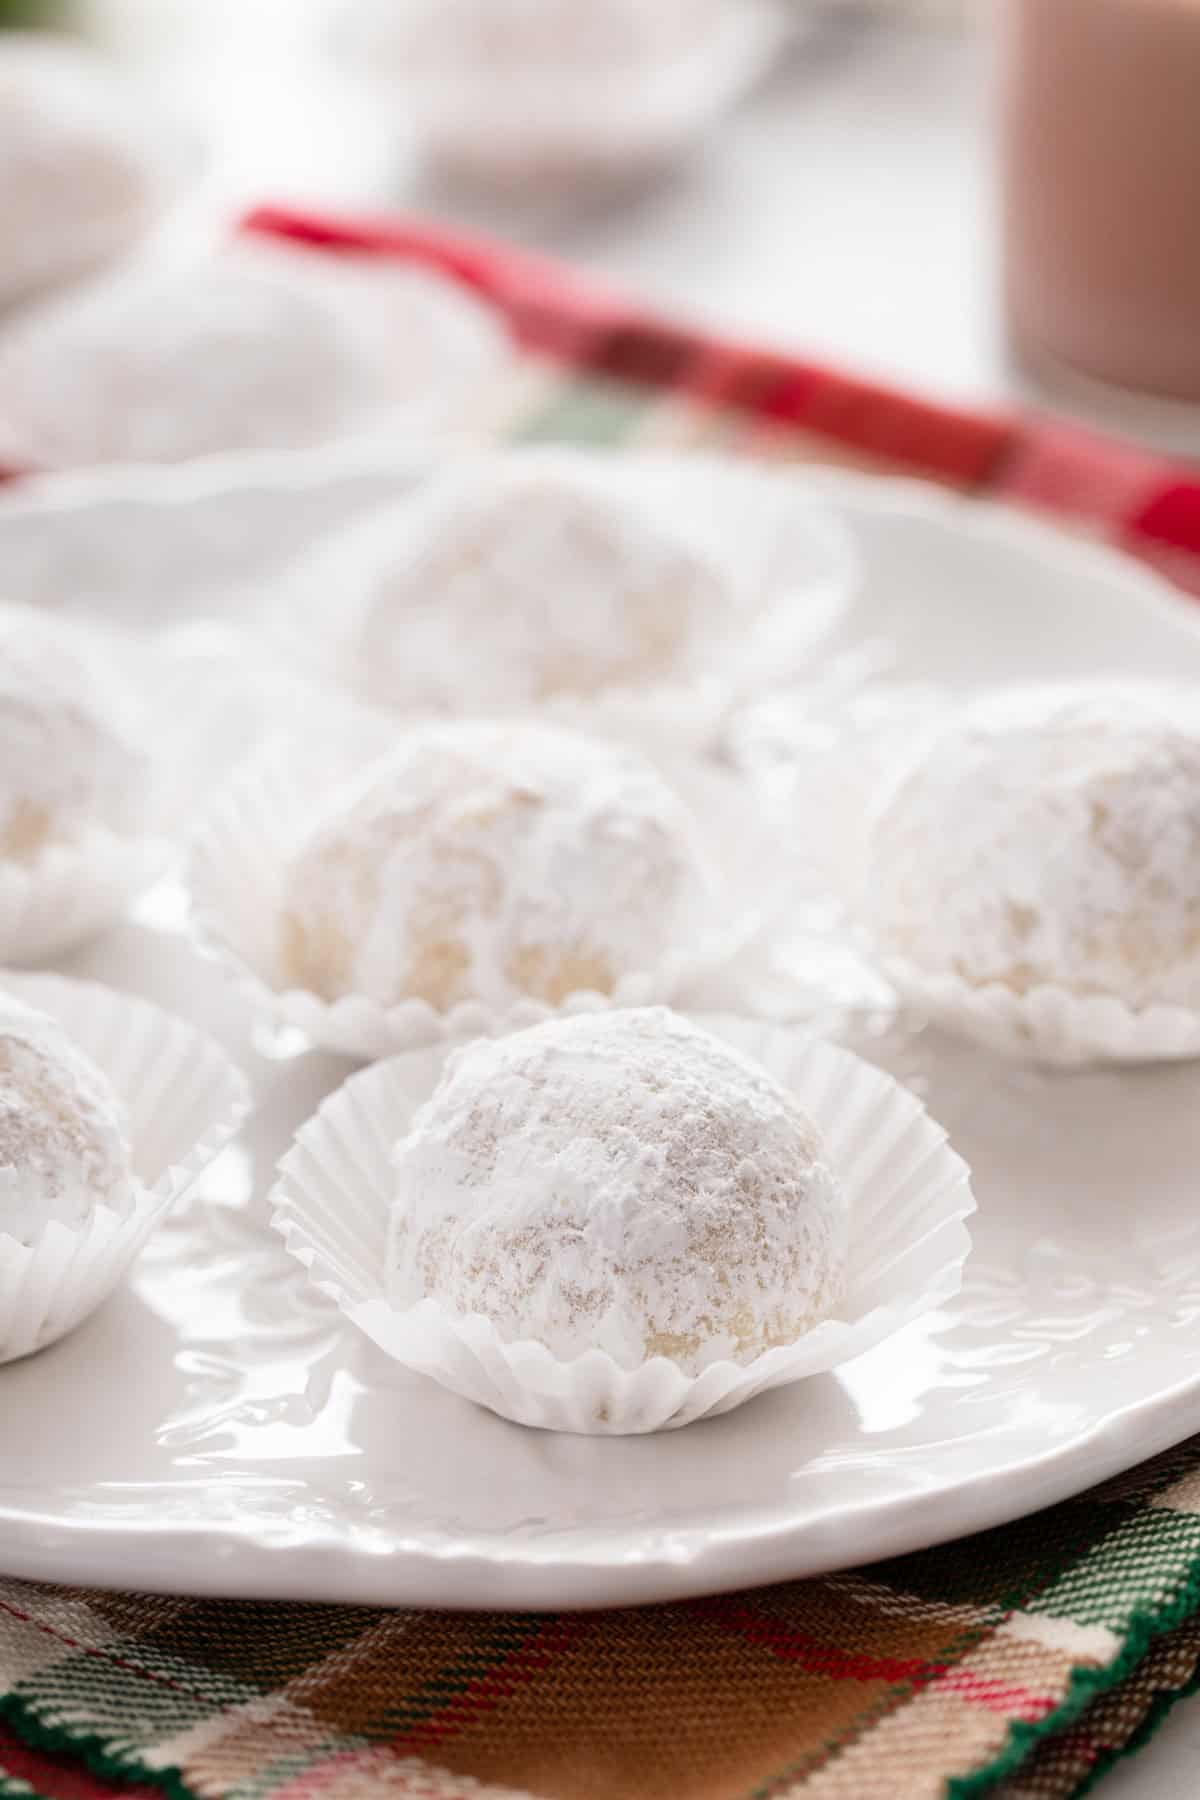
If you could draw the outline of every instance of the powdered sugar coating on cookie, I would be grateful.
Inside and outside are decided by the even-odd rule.
[[[405,405],[436,406],[497,361],[504,333],[482,306],[448,281],[421,270],[370,270],[309,252],[240,248],[185,268],[135,268],[97,280],[30,317],[0,344],[0,453],[20,466],[73,467],[126,461],[168,463],[229,451],[298,448],[379,429]]]
[[[80,847],[95,830],[135,836],[142,830],[150,778],[150,759],[135,739],[133,708],[98,646],[65,621],[53,619],[29,607],[0,605],[0,859],[29,865],[54,846]]]
[[[118,1096],[105,1075],[72,1042],[57,1022],[6,997],[0,999],[0,1234],[31,1246],[52,1221],[78,1229],[99,1204],[123,1213],[133,1206],[136,1191],[126,1122]]]
[[[358,994],[385,1006],[420,998],[440,1012],[470,1000],[501,1009],[527,997],[555,1005],[576,991],[611,992],[624,974],[653,968],[670,949],[705,882],[690,815],[672,789],[643,757],[596,739],[547,725],[517,722],[427,725],[407,731],[388,755],[330,801],[284,876],[279,945],[279,985],[309,991],[328,1001]]]
[[[628,1370],[657,1355],[673,1360],[690,1377],[720,1359],[746,1364],[773,1347],[793,1343],[831,1312],[842,1292],[848,1230],[846,1207],[817,1129],[792,1096],[752,1060],[666,1008],[650,1008],[560,1019],[497,1041],[477,1041],[451,1056],[437,1089],[398,1146],[388,1269],[390,1300],[402,1308],[433,1298],[454,1315],[483,1314],[506,1342],[538,1341],[563,1361],[599,1348]]]
[[[975,988],[997,983],[1020,995],[1046,985],[1080,996],[1111,995],[1135,1010],[1162,1003],[1200,1009],[1200,695],[1146,685],[1099,682],[1012,690],[986,698],[946,728],[885,804],[873,835],[870,917],[880,950],[931,975],[950,975]]]
[[[640,505],[636,493],[615,494],[583,459],[566,452],[522,453],[444,476],[405,506],[370,520],[333,546],[314,576],[361,625],[350,678],[367,696],[382,704],[415,711],[474,712],[693,677],[731,633],[738,613],[726,576],[714,558]]]

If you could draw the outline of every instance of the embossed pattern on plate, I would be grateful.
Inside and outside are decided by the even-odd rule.
[[[1029,1070],[929,1034],[853,1032],[852,1043],[916,1085],[976,1171],[975,1247],[960,1298],[853,1365],[679,1432],[636,1441],[563,1438],[513,1427],[397,1369],[310,1291],[260,1217],[272,1164],[294,1129],[350,1064],[255,1041],[249,1013],[179,938],[166,892],[135,923],[74,959],[72,967],[165,1000],[229,1043],[252,1074],[261,1107],[253,1128],[213,1171],[202,1196],[153,1240],[126,1288],[68,1342],[0,1373],[0,1563],[8,1573],[184,1591],[469,1606],[597,1605],[665,1598],[847,1565],[983,1527],[1063,1496],[1182,1437],[1200,1425],[1200,1066],[1066,1073]],[[909,489],[838,477],[827,488],[856,531],[867,573],[850,632],[893,640],[898,674],[964,691],[992,677],[1101,669],[1200,677],[1200,635],[1186,608],[1143,571],[1018,519]],[[169,567],[170,530],[156,541]]]

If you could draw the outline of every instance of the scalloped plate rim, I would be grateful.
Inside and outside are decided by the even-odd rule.
[[[16,1576],[220,1595],[446,1606],[587,1607],[664,1600],[818,1572],[893,1554],[987,1527],[1068,1496],[1166,1448],[1194,1429],[1200,1405],[1200,1366],[1190,1372],[1082,1422],[1062,1441],[1012,1453],[1004,1465],[921,1486],[798,1509],[783,1502],[711,1512],[703,1524],[557,1528],[518,1542],[502,1533],[450,1533],[436,1526],[396,1530],[387,1544],[307,1518],[288,1524],[249,1515],[211,1525],[181,1525],[144,1507],[139,1517],[119,1521],[55,1515],[53,1493],[15,1504],[0,1472],[0,1554],[5,1572]],[[1163,578],[1109,547],[1068,537],[1052,524],[915,481],[802,469],[764,471],[770,479],[794,481],[864,516],[915,518],[982,541],[998,540],[1054,567],[1055,579],[1102,580],[1113,604],[1136,608],[1162,644],[1194,651],[1200,673],[1200,621]],[[211,469],[152,472],[180,497],[190,482],[220,493],[221,472]],[[119,500],[147,496],[143,475],[127,471],[106,478],[124,489]],[[287,459],[289,491],[302,492],[308,476]],[[0,501],[0,546],[6,512],[16,501]]]

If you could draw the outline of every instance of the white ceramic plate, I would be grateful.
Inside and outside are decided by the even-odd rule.
[[[518,1429],[398,1370],[311,1294],[260,1216],[273,1162],[294,1129],[349,1067],[331,1056],[254,1050],[244,1007],[184,945],[170,892],[160,892],[146,918],[75,959],[72,966],[167,1001],[233,1046],[254,1078],[261,1111],[242,1148],[228,1153],[184,1215],[161,1229],[123,1291],[69,1341],[0,1375],[0,1567],[12,1574],[190,1592],[463,1606],[595,1605],[663,1599],[854,1564],[978,1529],[1058,1499],[1200,1428],[1200,1064],[1121,1073],[1037,1073],[931,1037],[855,1042],[918,1085],[974,1170],[979,1208],[964,1293],[952,1305],[850,1366],[671,1435],[634,1440],[583,1440]],[[837,477],[826,486],[862,546],[867,575],[849,630],[893,641],[897,673],[967,691],[1004,676],[1115,669],[1200,678],[1200,629],[1185,603],[1131,564],[999,511],[983,511],[923,489]],[[189,509],[124,498],[141,509],[147,590],[167,584],[175,528],[202,542]],[[265,495],[271,533],[303,501]],[[251,532],[257,505],[242,500],[243,528]],[[61,537],[86,535],[60,514]]]
[[[158,467],[127,466],[42,477],[0,489],[0,560],[6,598],[67,610],[90,610],[121,627],[159,629],[215,616],[234,621],[260,601],[264,584],[294,557],[300,557],[322,534],[410,489],[429,464],[428,453],[415,450],[411,438],[373,439],[327,449],[244,453]]]

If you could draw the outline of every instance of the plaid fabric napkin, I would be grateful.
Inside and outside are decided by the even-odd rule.
[[[86,1800],[158,1787],[177,1800],[365,1800],[376,1793],[439,1800],[968,1800],[1057,1800],[1083,1791],[1121,1755],[1146,1740],[1171,1703],[1200,1679],[1200,1438],[1115,1482],[1035,1517],[959,1543],[853,1572],[678,1605],[592,1614],[448,1614],[153,1598],[0,1582],[0,1795]]]
[[[1057,1800],[1083,1792],[1119,1757],[1146,1741],[1173,1700],[1200,1684],[1200,1437],[1108,1485],[1037,1516],[969,1540],[849,1573],[662,1608],[577,1615],[465,1615],[184,1600],[0,1582],[0,1795],[80,1800],[163,1791],[177,1800],[361,1800],[376,1794],[443,1800],[967,1800]],[[531,440],[722,448],[783,460],[816,459],[929,478],[1046,510],[1153,561],[1200,595],[1200,475],[1152,455],[1045,422],[957,414],[821,368],[663,325],[539,258],[415,225],[323,222],[270,210],[246,224],[328,248],[415,257],[448,269],[489,294],[508,312],[526,354],[514,380],[481,403],[476,431]]]

